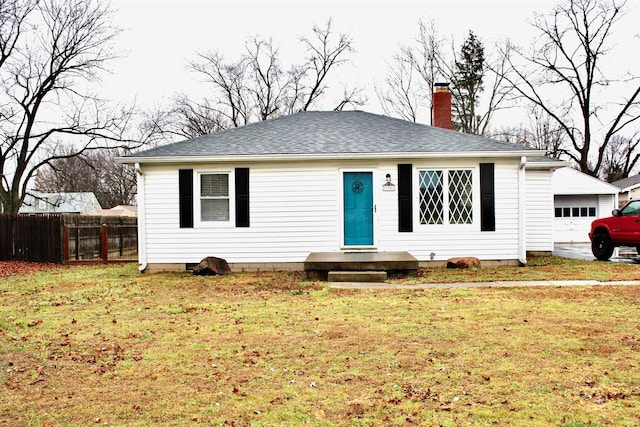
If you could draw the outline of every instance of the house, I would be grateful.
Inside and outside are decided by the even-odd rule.
[[[619,189],[619,205],[621,205],[632,199],[636,199],[640,197],[640,174],[639,174],[613,182],[611,183]]]
[[[553,223],[554,243],[584,243],[589,242],[588,234],[591,223],[594,219],[610,216],[612,210],[618,206],[618,194],[619,188],[613,185],[569,167],[564,167],[554,171],[552,180],[554,203],[554,219]]]
[[[553,250],[551,177],[555,164],[529,161],[544,155],[541,150],[359,111],[301,112],[147,150],[119,159],[135,166],[138,177],[139,254],[142,271],[184,270],[209,255],[226,259],[234,270],[276,269],[281,270],[302,270],[305,259],[312,253],[407,251],[421,262],[442,262],[453,256],[475,256],[484,262],[525,263],[527,250],[549,252]],[[540,224],[535,232],[527,232],[527,223]],[[538,240],[531,245],[526,241],[536,234]]]
[[[69,214],[92,215],[101,215],[102,208],[93,192],[71,192],[47,193],[32,191],[25,196],[23,203],[19,211],[20,214]]]
[[[132,217],[137,217],[137,206],[125,205],[117,205],[112,208],[108,209],[102,209],[101,214],[99,215],[106,216]]]

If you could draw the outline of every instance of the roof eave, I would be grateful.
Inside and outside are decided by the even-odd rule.
[[[559,169],[570,166],[570,163],[565,161],[560,161],[556,162],[530,162],[526,164],[526,168],[530,170],[536,169],[537,170],[554,170]]]
[[[637,188],[640,187],[640,183],[636,183],[623,187],[618,187],[620,190],[620,192],[628,192]],[[614,184],[613,184],[611,185],[616,185]],[[617,185],[616,186],[617,188]]]
[[[401,152],[379,153],[332,153],[310,154],[271,154],[247,155],[201,156],[154,156],[150,157],[140,156],[134,156],[120,157],[115,160],[121,163],[127,164],[162,163],[227,163],[250,162],[291,161],[314,160],[349,160],[372,159],[398,159],[421,158],[506,158],[537,157],[545,155],[543,150],[518,150],[516,151],[472,151],[450,152]]]

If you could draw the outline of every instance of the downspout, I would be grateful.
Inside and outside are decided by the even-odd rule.
[[[137,180],[137,192],[138,214],[138,246],[139,264],[140,262],[139,271],[144,272],[147,267],[146,235],[146,220],[145,197],[145,183],[144,174],[139,163],[135,163],[135,168]]]
[[[519,202],[518,207],[519,217],[518,221],[519,225],[518,230],[519,241],[518,246],[518,260],[522,266],[526,265],[527,260],[526,257],[526,180],[525,175],[526,157],[521,155],[518,176],[519,180],[518,191],[518,198]]]

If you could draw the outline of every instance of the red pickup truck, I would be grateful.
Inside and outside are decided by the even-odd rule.
[[[589,237],[591,241],[591,247],[593,255],[600,260],[607,260],[612,256],[614,248],[620,246],[634,246],[640,255],[640,200],[631,200],[620,209],[613,209],[611,217],[597,219],[592,222]]]

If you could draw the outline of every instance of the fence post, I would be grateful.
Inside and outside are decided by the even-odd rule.
[[[101,228],[101,256],[102,260],[106,262],[108,259],[108,230],[110,228],[106,225],[102,225]]]
[[[123,249],[124,245],[123,238],[123,226],[121,225],[118,226],[119,247],[119,256],[122,257],[123,255]]]

